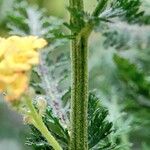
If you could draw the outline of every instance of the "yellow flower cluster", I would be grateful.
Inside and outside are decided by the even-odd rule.
[[[2,92],[6,93],[6,97],[5,95],[6,100],[11,101],[18,99],[28,87],[28,74],[31,69],[33,65],[37,65],[39,62],[39,53],[37,50],[42,48],[47,44],[45,40],[41,38],[39,38],[35,36],[22,37],[16,36],[12,36],[8,38],[0,38],[0,92]]]

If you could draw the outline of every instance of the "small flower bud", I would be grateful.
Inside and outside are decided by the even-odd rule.
[[[47,105],[47,101],[42,97],[38,97],[37,100],[37,107],[39,111],[39,114],[42,116],[45,112]]]
[[[29,116],[24,116],[23,118],[23,122],[26,124],[32,124],[33,121],[31,117]]]

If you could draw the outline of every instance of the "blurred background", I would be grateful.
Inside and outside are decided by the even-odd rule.
[[[120,147],[119,150],[150,150],[150,0],[143,0],[142,2],[141,9],[145,11],[146,19],[139,24],[130,24],[119,21],[117,23],[108,25],[112,28],[108,32],[105,24],[100,25],[92,34],[90,39],[89,54],[89,66],[90,90],[94,90],[97,94],[104,106],[108,108],[109,112],[109,120],[114,122],[115,129],[117,129],[116,135],[112,137],[112,141],[117,136],[119,136],[120,144],[124,147]],[[24,125],[20,116],[8,107],[1,96],[0,101],[0,150],[30,150],[30,147],[27,147],[25,143],[25,138],[29,131],[28,127]],[[19,33],[24,33],[12,24],[17,21],[17,17],[16,18],[11,17],[10,12],[15,14],[17,16],[22,7],[22,2],[26,0],[19,1],[11,0],[0,0],[0,36],[6,37],[10,34],[21,32]],[[68,21],[68,13],[66,9],[69,0],[28,0],[28,7],[35,8],[32,10],[41,9],[41,10],[45,9],[47,16],[54,16],[59,18],[58,20]],[[55,64],[57,57],[63,57],[69,62],[69,41],[65,41],[62,45],[54,47],[55,49],[49,56],[54,63]],[[85,4],[87,12],[91,12],[96,5],[97,0],[85,0]],[[29,11],[31,17],[35,18],[39,15],[33,11]],[[68,75],[70,71],[69,63],[65,65]],[[33,18],[32,26],[36,28],[36,23]],[[68,88],[70,83],[68,79],[67,84]],[[21,20],[18,24],[22,24]],[[59,68],[57,68],[57,72],[59,72]]]

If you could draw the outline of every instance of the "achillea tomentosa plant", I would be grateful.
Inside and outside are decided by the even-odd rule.
[[[33,36],[24,37],[14,36],[7,38],[0,38],[0,92],[3,92],[7,101],[11,103],[18,111],[24,115],[25,122],[31,125],[32,132],[34,133],[32,137],[28,139],[28,144],[32,145],[36,149],[51,149],[60,150],[64,149],[77,150],[89,150],[114,149],[115,146],[108,136],[112,131],[112,123],[109,123],[106,119],[108,112],[100,106],[99,101],[94,94],[89,94],[88,85],[88,40],[91,33],[100,21],[106,22],[111,22],[111,19],[117,17],[122,17],[122,20],[126,20],[131,23],[134,23],[135,16],[140,17],[143,13],[137,9],[140,4],[139,0],[131,1],[133,0],[124,1],[120,0],[116,1],[103,0],[99,0],[97,6],[92,14],[84,13],[84,4],[83,0],[70,0],[68,9],[70,13],[70,24],[64,23],[71,31],[71,36],[67,36],[71,41],[71,99],[70,122],[67,128],[63,126],[63,124],[58,116],[54,115],[51,108],[46,106],[47,105],[45,99],[41,98],[35,105],[33,102],[33,94],[29,87],[31,71],[32,67],[39,64],[39,52],[36,50],[43,48],[47,43],[44,39]],[[64,36],[54,32],[52,39],[63,37]],[[26,13],[30,10],[35,11],[37,9],[27,9],[23,8],[23,9],[29,18],[30,13]],[[37,21],[43,20],[39,12],[37,18],[33,18]],[[39,29],[43,28],[49,23],[47,22],[40,25]],[[131,4],[136,8],[133,12],[129,7]],[[49,40],[50,36],[46,36],[45,31],[43,35]],[[38,34],[39,31],[34,30],[34,34]],[[25,29],[21,29],[21,33],[22,35]],[[26,22],[20,22],[24,26]],[[56,102],[55,104],[56,110],[58,105]],[[48,34],[49,34],[47,25],[46,27]],[[29,31],[32,31],[29,25]],[[47,72],[43,75],[47,76]],[[23,17],[22,14],[18,17]],[[30,32],[24,32],[26,34]]]

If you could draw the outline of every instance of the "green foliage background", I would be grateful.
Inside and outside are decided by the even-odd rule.
[[[107,108],[109,112],[107,119],[113,123],[113,128],[114,132],[110,134],[109,139],[112,143],[116,143],[119,145],[114,149],[125,150],[149,150],[150,148],[150,101],[150,22],[150,0],[143,0],[140,9],[145,11],[145,16],[138,19],[138,14],[136,17],[137,19],[134,23],[131,16],[128,21],[126,18],[119,19],[114,23],[108,22],[110,23],[103,22],[96,28],[90,39],[89,68],[90,89],[96,93],[103,106]],[[47,54],[49,56],[45,63],[49,66],[48,75],[50,77],[42,79],[45,83],[35,84],[42,82],[38,79],[43,74],[36,67],[32,75],[32,84],[36,89],[38,93],[43,94],[42,89],[50,89],[53,95],[58,101],[61,100],[62,95],[68,99],[68,94],[64,95],[69,88],[70,80],[69,74],[70,72],[69,43],[66,37],[61,33],[67,33],[67,29],[61,27],[63,20],[68,21],[68,13],[65,8],[68,4],[67,0],[50,0],[52,1],[44,0],[30,0],[28,5],[34,8],[32,9],[28,9],[31,19],[30,17],[26,23],[24,16],[18,16],[16,8],[21,7],[21,1],[9,0],[0,0],[0,30],[1,36],[7,37],[9,33],[14,34],[16,33],[20,35],[37,34],[46,37],[51,44],[46,52],[42,56],[44,61]],[[1,98],[0,109],[0,150],[9,149],[9,147],[5,148],[6,144],[10,146],[11,150],[16,150],[31,149],[25,146],[25,137],[30,129],[24,127],[20,117],[8,108]],[[36,4],[39,8],[46,8],[46,16],[54,16],[59,18],[59,19],[51,17],[52,18],[45,17],[46,19],[43,26],[43,21],[39,20],[43,18],[42,13],[40,15],[38,8],[33,6]],[[89,0],[85,0],[85,3],[88,13],[91,12],[96,5],[96,0],[93,1]],[[60,111],[67,115],[68,108],[65,99],[62,104],[64,109]],[[33,24],[35,25],[33,29],[38,29],[36,30],[30,30]],[[47,97],[51,97],[50,93],[46,93]],[[59,40],[55,40],[55,36],[59,37]],[[15,4],[16,12],[13,11]],[[51,25],[51,30],[49,27],[49,21]],[[64,90],[60,90],[53,90],[59,88]],[[132,9],[129,5],[130,10],[132,14]],[[60,78],[63,73],[64,78]],[[47,82],[51,83],[49,87]],[[111,16],[110,20],[114,21]]]

